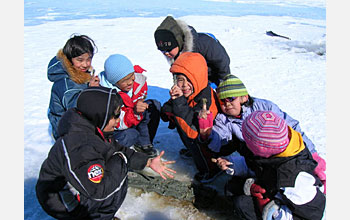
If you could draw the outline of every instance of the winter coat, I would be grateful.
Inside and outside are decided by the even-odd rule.
[[[88,87],[88,83],[91,77],[89,73],[80,71],[74,68],[72,64],[64,54],[60,49],[56,56],[52,58],[48,65],[47,74],[48,79],[53,82],[48,112],[48,118],[52,127],[52,132],[55,139],[59,138],[57,130],[59,120],[62,116],[68,109],[76,106],[76,101],[79,94],[82,90]]]
[[[212,34],[204,33],[199,33],[191,26],[187,25],[184,21],[176,20],[177,23],[182,30],[184,35],[183,38],[184,43],[181,48],[180,54],[186,52],[193,52],[200,53],[205,59],[207,63],[208,69],[208,80],[218,85],[219,84],[219,80],[223,80],[226,75],[230,74],[230,59],[225,49],[217,39]],[[167,57],[168,61],[171,64],[175,61]],[[172,28],[167,30],[172,31]],[[161,29],[163,27],[158,27]]]
[[[242,105],[241,117],[230,117],[220,112],[215,119],[215,123],[213,127],[212,132],[209,138],[210,140],[208,147],[215,152],[219,152],[222,145],[225,145],[228,141],[232,140],[233,136],[237,137],[240,141],[244,141],[242,134],[242,124],[245,118],[253,112],[259,110],[267,110],[272,111],[277,114],[286,121],[287,125],[291,127],[295,130],[302,134],[305,145],[312,154],[316,151],[314,144],[311,141],[301,129],[298,121],[294,119],[284,112],[275,104],[272,101],[252,97],[248,97],[253,100],[253,104],[250,106]]]
[[[173,73],[183,73],[193,85],[194,92],[187,99],[185,96],[181,96],[175,99],[170,99],[162,106],[161,115],[163,121],[174,121],[178,129],[180,129],[191,139],[196,139],[199,133],[198,116],[199,111],[203,108],[203,98],[207,99],[207,109],[211,111],[214,119],[218,111],[215,98],[216,96],[214,90],[208,85],[207,66],[202,56],[198,53],[187,52],[180,55],[178,59],[175,61],[170,70]]]
[[[47,213],[55,218],[62,219],[112,219],[114,215],[122,204],[127,192],[127,173],[129,169],[139,170],[145,168],[148,158],[146,154],[139,153],[120,145],[113,139],[106,139],[99,128],[94,125],[87,117],[75,108],[71,108],[65,113],[60,121],[58,129],[60,137],[53,146],[50,151],[47,158],[42,164],[38,180],[36,186],[36,192],[38,200],[42,207]],[[66,185],[71,185],[70,190],[75,192],[76,198],[77,206],[74,210],[69,212],[60,198],[60,193]],[[104,115],[100,114],[94,114],[94,119],[98,124],[102,124]],[[108,98],[108,106],[112,105]],[[107,108],[98,106],[102,109]]]
[[[266,197],[276,201],[281,207],[281,212],[284,212],[284,216],[292,215],[300,218],[313,220],[322,218],[325,207],[326,198],[319,188],[322,184],[318,178],[313,173],[317,163],[313,159],[311,154],[304,144],[301,134],[288,126],[290,137],[290,141],[288,147],[283,152],[268,158],[254,156],[246,152],[247,147],[242,146],[238,147],[238,151],[245,156],[248,167],[254,171],[256,175],[255,179],[255,183],[266,189]],[[236,178],[230,184],[231,193],[236,195],[243,194],[243,182]]]
[[[138,114],[138,115],[134,113],[134,107],[139,99],[146,99],[148,89],[146,81],[147,77],[140,73],[135,72],[135,79],[132,90],[127,93],[120,90],[117,86],[113,85],[106,79],[106,75],[104,71],[99,74],[99,76],[101,85],[110,88],[115,88],[121,96],[123,100],[124,105],[122,106],[120,118],[120,122],[117,128],[119,130],[124,130],[134,126],[138,125],[143,118],[143,114]]]

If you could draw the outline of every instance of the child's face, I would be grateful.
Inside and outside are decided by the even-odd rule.
[[[135,79],[135,76],[133,71],[132,73],[129,74],[117,82],[116,85],[119,89],[123,91],[128,92],[132,89]]]
[[[120,113],[120,108],[116,109],[118,110],[115,110],[114,114],[111,118],[108,123],[103,130],[105,132],[109,132],[114,131],[115,127],[117,126],[120,121],[120,117],[119,119]]]
[[[182,91],[184,96],[187,98],[188,97],[194,92],[193,90],[193,86],[191,82],[188,80],[186,76],[182,75],[178,75],[180,74],[176,75],[177,85]]]
[[[161,51],[166,57],[171,58],[176,58],[174,57],[178,54],[179,50],[179,47],[176,47],[170,51]]]
[[[243,96],[228,98],[223,100],[219,100],[220,104],[220,106],[224,114],[232,116],[237,116],[240,114],[241,110],[241,104],[242,104],[248,100],[248,96],[246,95],[247,96]]]
[[[75,69],[85,72],[88,71],[91,66],[92,58],[92,57],[89,53],[85,53],[77,57],[72,58],[72,62]]]

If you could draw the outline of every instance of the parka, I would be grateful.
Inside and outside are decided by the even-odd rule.
[[[180,54],[186,52],[193,52],[200,53],[205,59],[207,63],[208,69],[208,80],[219,86],[219,80],[225,79],[223,78],[231,73],[229,65],[230,65],[230,59],[225,49],[221,44],[218,39],[215,38],[213,34],[207,33],[201,33],[196,31],[195,28],[187,24],[183,21],[178,19],[175,21],[184,34],[181,38],[178,33],[173,33],[177,41],[180,46]],[[167,25],[167,19],[169,19],[169,23],[173,22],[173,17],[168,16],[164,21],[156,30],[163,29],[173,32],[175,30]],[[174,60],[167,57],[167,59],[170,64],[174,63]]]
[[[251,102],[252,100],[252,104],[246,105],[242,105],[242,109],[240,117],[234,117],[228,116],[220,112],[215,119],[215,124],[213,127],[211,134],[209,138],[210,142],[208,146],[212,151],[218,152],[221,146],[231,140],[233,136],[237,137],[240,141],[244,141],[242,134],[242,124],[245,118],[253,112],[259,110],[267,110],[272,111],[286,121],[287,125],[291,127],[295,130],[301,133],[305,145],[309,150],[313,154],[316,150],[314,145],[312,142],[300,128],[299,121],[294,119],[285,112],[282,111],[276,104],[271,101],[248,96]]]
[[[176,126],[180,129],[191,139],[196,139],[199,133],[198,116],[199,111],[203,108],[203,97],[207,100],[206,106],[212,113],[214,119],[218,112],[217,105],[215,97],[216,97],[214,90],[208,85],[207,66],[205,60],[201,54],[189,52],[186,52],[181,54],[171,67],[169,71],[173,74],[178,73],[184,74],[192,84],[194,89],[193,93],[187,99],[185,96],[181,96],[175,99],[169,99],[162,107],[161,116],[164,121],[169,121],[169,118],[175,122]]]
[[[84,111],[77,108],[71,108],[63,115],[58,126],[59,137],[50,150],[48,156],[42,164],[36,186],[36,193],[38,200],[44,211],[53,217],[59,219],[112,219],[115,214],[121,205],[126,195],[128,183],[127,173],[130,169],[141,170],[146,166],[148,158],[146,155],[120,145],[113,139],[113,135],[109,135],[102,132],[103,128],[110,118],[112,109],[115,104],[112,101],[114,96],[118,95],[116,91],[108,88],[100,87],[91,87],[82,91],[80,97],[84,94],[88,93],[92,96],[85,96],[85,103],[89,103]],[[62,202],[61,196],[61,192],[65,190],[68,184],[70,191],[74,192],[76,206],[71,210],[67,209],[67,204]],[[103,98],[101,99],[100,93],[103,93]]]
[[[115,88],[121,96],[123,100],[123,105],[121,110],[122,110],[120,117],[120,122],[117,128],[119,130],[124,130],[136,126],[140,123],[143,118],[143,114],[138,114],[138,115],[134,113],[134,107],[138,100],[145,99],[147,95],[148,87],[146,81],[147,77],[141,73],[135,72],[135,79],[132,90],[127,93],[120,90],[117,86],[113,85],[106,79],[106,75],[104,71],[99,74],[99,76],[101,85],[107,87],[111,88]]]
[[[248,167],[254,171],[255,175],[253,182],[267,190],[265,196],[273,200],[281,207],[280,211],[280,215],[292,217],[296,219],[307,219],[311,220],[322,219],[326,201],[325,195],[321,192],[319,188],[322,184],[318,177],[313,174],[317,163],[312,157],[310,151],[306,148],[301,134],[288,126],[290,142],[284,151],[268,158],[265,158],[253,155],[244,144],[238,145],[231,145],[232,149],[236,148],[240,154],[244,155]],[[233,177],[228,183],[227,189],[234,195],[250,195],[249,190],[251,185],[247,186],[247,182],[244,178],[238,177]],[[246,192],[245,187],[247,187],[248,192]]]
[[[48,65],[47,74],[49,81],[53,82],[50,99],[48,111],[48,118],[50,122],[52,128],[52,132],[55,139],[59,138],[57,130],[59,120],[62,116],[68,109],[76,106],[76,101],[79,94],[82,90],[87,88],[91,77],[90,73],[80,71],[74,68],[72,64],[64,54],[61,48],[58,52],[56,56],[51,59]]]

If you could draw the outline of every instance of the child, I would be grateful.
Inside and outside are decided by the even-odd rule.
[[[113,54],[106,59],[104,66],[104,71],[99,74],[102,86],[112,88],[116,88],[123,100],[123,105],[120,117],[120,122],[115,132],[115,139],[122,145],[133,148],[137,151],[145,153],[151,157],[155,157],[158,153],[152,144],[154,138],[160,121],[160,108],[161,106],[159,101],[152,99],[144,100],[146,99],[148,87],[147,86],[146,77],[142,73],[144,70],[138,66],[134,67],[129,59],[123,55],[119,54]]]
[[[48,118],[50,122],[54,139],[58,138],[57,128],[59,120],[68,109],[76,106],[76,100],[80,92],[84,89],[90,86],[99,86],[99,79],[93,73],[94,71],[91,65],[92,59],[95,53],[96,47],[92,39],[85,35],[73,35],[66,43],[63,49],[60,49],[55,57],[51,59],[48,66],[47,75],[48,79],[53,82],[50,101],[48,111]]]
[[[276,219],[307,219],[314,220],[322,218],[325,207],[326,197],[320,190],[318,186],[322,185],[319,179],[313,174],[318,162],[313,160],[312,156],[304,144],[302,135],[287,125],[286,121],[281,118],[275,113],[271,111],[260,111],[258,110],[253,112],[244,119],[242,126],[242,134],[247,146],[241,152],[245,157],[248,167],[252,169],[256,174],[256,178],[241,179],[235,178],[229,182],[227,187],[232,195],[234,209],[241,219],[261,219],[265,220]],[[242,152],[244,150],[248,150],[250,154]],[[222,169],[226,169],[221,164]]]
[[[210,83],[215,83],[212,88],[215,88],[224,77],[230,73],[230,59],[225,49],[213,35],[208,33],[197,33],[195,29],[191,26],[187,25],[184,21],[176,20],[171,16],[167,16],[155,31],[154,36],[157,47],[165,56],[171,65],[178,57],[182,52],[193,52],[200,53],[206,60],[208,67],[208,79]]]
[[[234,75],[229,75],[219,86],[217,89],[217,93],[220,103],[222,113],[219,113],[215,119],[215,125],[205,130],[202,130],[201,137],[207,137],[208,146],[212,151],[224,153],[227,155],[232,152],[226,148],[233,144],[237,145],[242,144],[239,142],[244,142],[242,134],[242,124],[245,118],[247,117],[252,113],[259,110],[268,110],[273,112],[286,121],[287,125],[301,134],[305,145],[312,154],[315,160],[319,163],[315,171],[316,175],[321,179],[324,184],[326,183],[325,166],[325,161],[321,158],[318,155],[314,145],[311,141],[301,129],[298,121],[294,119],[284,112],[274,103],[268,100],[251,97],[242,81]],[[231,156],[226,159],[228,159],[233,163],[231,166],[235,171],[242,170],[242,175],[247,175],[246,169],[242,169],[242,157],[238,156]],[[203,119],[199,121],[202,123]],[[236,175],[240,175],[238,172]],[[239,164],[236,168],[235,166]]]
[[[152,159],[144,154],[122,146],[114,140],[111,134],[118,123],[122,101],[120,96],[115,89],[100,87],[91,87],[81,92],[77,100],[77,107],[69,109],[62,117],[58,127],[59,137],[51,149],[47,158],[42,165],[36,187],[36,195],[41,206],[49,215],[57,219],[112,219],[120,207],[124,200],[127,192],[128,184],[127,174],[129,169],[140,170],[147,166],[160,174],[163,179],[167,177],[174,178],[169,172],[176,172],[166,166],[174,161],[165,162],[160,160],[165,151],[162,151],[158,157]]]
[[[169,71],[174,75],[175,82],[169,93],[170,93],[170,98],[162,107],[162,120],[166,122],[169,121],[169,128],[176,128],[183,143],[191,154],[199,172],[194,176],[197,181],[208,180],[217,174],[217,168],[215,164],[213,164],[214,169],[211,169],[211,165],[210,156],[208,162],[205,156],[205,150],[201,148],[197,138],[199,133],[198,116],[199,113],[203,107],[204,102],[215,118],[217,111],[214,90],[208,85],[207,70],[206,62],[203,56],[198,53],[184,52],[176,59]],[[180,153],[184,151],[181,149]]]

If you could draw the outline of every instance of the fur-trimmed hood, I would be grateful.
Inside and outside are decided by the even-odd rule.
[[[91,80],[91,76],[89,72],[83,72],[74,68],[72,64],[64,54],[62,49],[60,49],[57,54],[50,62],[48,66],[48,73],[47,71],[48,79],[52,82],[54,82],[64,78],[69,78],[76,83],[81,84],[87,83]],[[90,69],[92,70],[92,66]]]
[[[184,52],[194,52],[194,35],[197,34],[196,30],[191,26],[190,26],[184,21],[177,19],[176,22],[182,31],[184,35],[183,38],[184,39],[183,42],[182,49],[179,53],[179,55],[183,53]],[[172,58],[166,57],[167,60],[169,64],[173,64],[175,60]],[[170,29],[169,31],[171,31]]]

